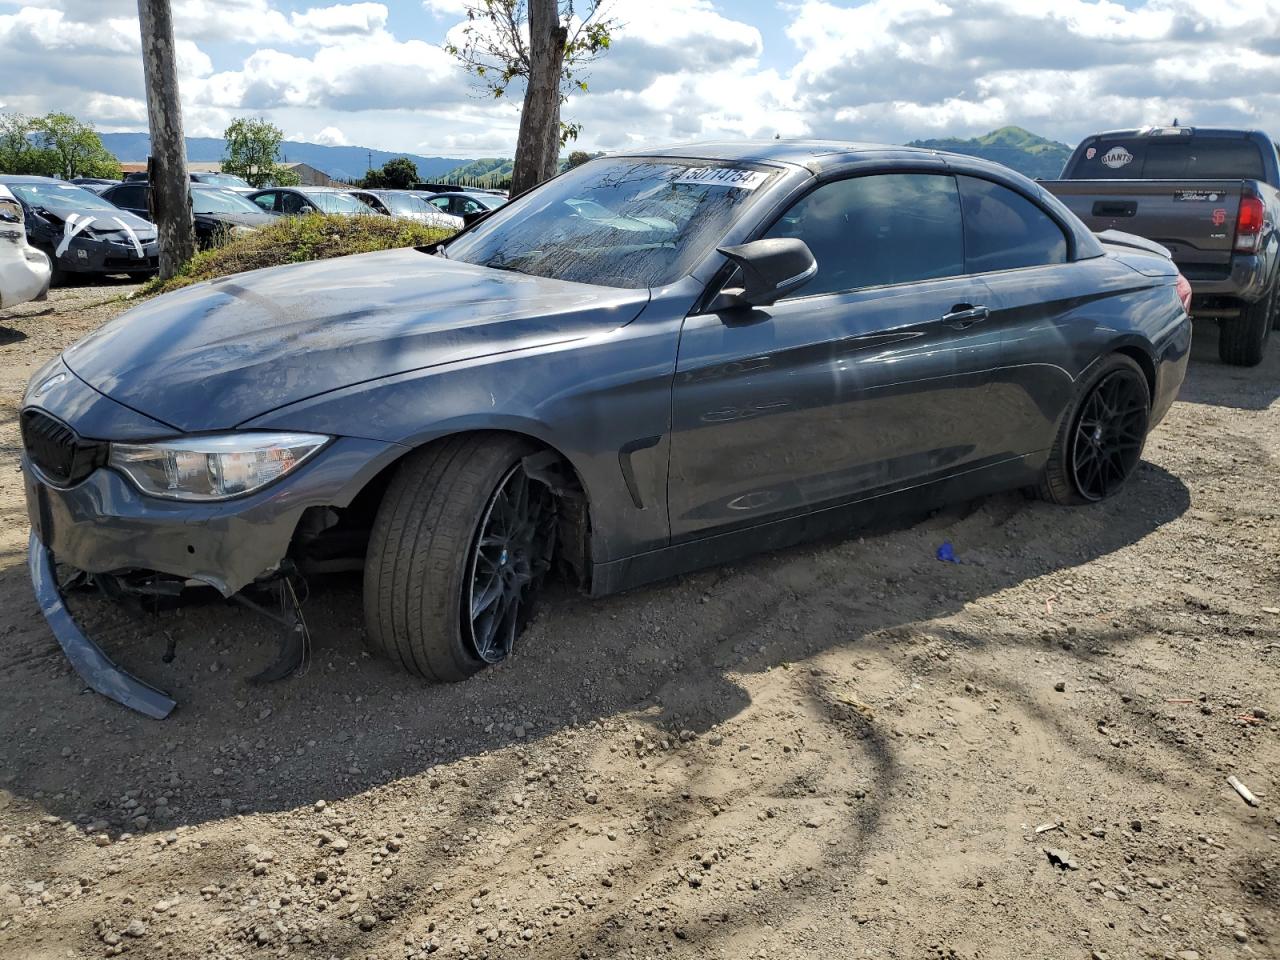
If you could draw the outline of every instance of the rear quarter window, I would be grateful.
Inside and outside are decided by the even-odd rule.
[[[967,176],[958,176],[958,181],[964,221],[964,240],[966,272],[982,273],[1036,266],[1066,263],[1068,250],[1066,235],[1056,222],[1037,205],[1014,191],[995,183]]]

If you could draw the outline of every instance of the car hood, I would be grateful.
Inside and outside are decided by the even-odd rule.
[[[126,225],[140,237],[148,237],[154,239],[156,232],[154,224],[122,208],[118,208],[107,210],[81,207],[75,204],[47,203],[37,209],[52,214],[55,223],[59,226],[74,214],[79,220],[90,219],[94,221],[92,228],[95,233],[123,233],[122,227],[116,223],[117,219]]]
[[[231,276],[163,296],[123,314],[68,350],[63,359],[77,376],[111,399],[183,431],[227,429],[282,406],[342,387],[446,363],[582,338],[629,323],[649,300],[647,289],[625,290],[541,278],[450,261],[411,248],[282,267]]]

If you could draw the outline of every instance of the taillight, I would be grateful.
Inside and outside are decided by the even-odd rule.
[[[1185,276],[1179,273],[1176,280],[1176,292],[1185,310],[1190,313],[1192,293],[1192,288],[1190,283]]]
[[[1259,246],[1263,228],[1265,210],[1262,200],[1253,196],[1243,196],[1240,202],[1236,226],[1235,251],[1245,253],[1256,252]]]

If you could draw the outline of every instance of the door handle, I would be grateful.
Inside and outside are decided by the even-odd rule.
[[[968,304],[955,304],[951,311],[942,316],[941,321],[958,330],[963,330],[988,318],[990,314],[989,308],[981,305],[976,306]]]

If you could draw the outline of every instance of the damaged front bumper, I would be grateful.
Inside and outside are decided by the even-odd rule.
[[[163,692],[134,677],[111,661],[95,643],[79,629],[66,607],[55,575],[52,556],[33,531],[29,539],[28,564],[34,590],[40,608],[64,653],[77,673],[95,692],[154,719],[165,719],[176,705],[175,701]]]
[[[341,437],[295,473],[255,494],[222,502],[190,502],[163,500],[140,493],[122,474],[102,466],[72,488],[59,488],[46,481],[23,454],[21,460],[29,521],[40,542],[53,551],[59,562],[95,575],[147,570],[180,579],[200,581],[229,597],[251,582],[275,571],[286,554],[301,515],[312,506],[345,506],[359,489],[361,478],[373,476],[367,465],[382,463],[395,444]]]
[[[111,274],[152,272],[158,268],[158,237],[153,234],[130,237],[125,231],[102,234],[88,230],[73,232],[69,238],[64,228],[38,223],[28,223],[29,243],[47,253],[56,269],[65,273]]]
[[[132,244],[81,236],[74,237],[60,256],[55,253],[58,269],[67,272],[99,274],[148,273],[158,270],[158,244],[156,240],[140,243],[141,251]]]
[[[210,502],[171,501],[144,494],[120,473],[102,465],[73,486],[61,487],[49,481],[23,451],[21,461],[28,516],[31,524],[30,557],[31,576],[41,608],[75,668],[95,690],[151,716],[164,705],[153,697],[165,696],[118,670],[77,628],[65,608],[52,571],[54,562],[94,575],[128,575],[142,572],[209,585],[228,598],[279,569],[288,552],[300,519],[310,507],[345,508],[372,478],[405,450],[399,444],[341,436],[291,474],[257,492],[230,500]],[[134,439],[145,427],[135,412],[119,406],[80,381],[63,365],[56,363],[37,377],[27,403],[61,420],[76,436]]]

